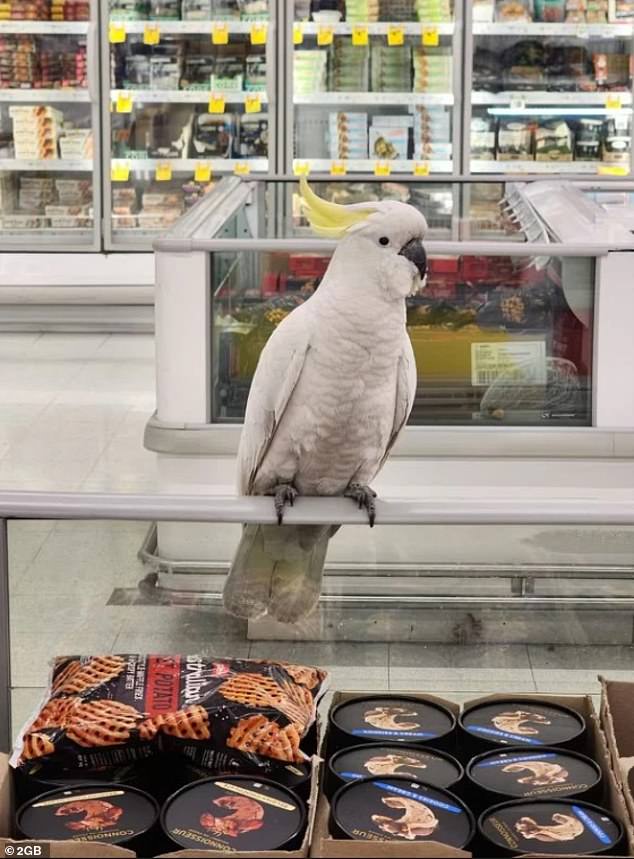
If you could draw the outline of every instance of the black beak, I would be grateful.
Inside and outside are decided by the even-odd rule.
[[[427,270],[427,259],[425,250],[421,241],[417,239],[412,239],[403,247],[399,253],[414,264],[417,268],[420,274],[421,279],[424,280]]]

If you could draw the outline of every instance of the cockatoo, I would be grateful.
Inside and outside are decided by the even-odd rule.
[[[297,495],[350,497],[367,510],[371,526],[374,522],[376,493],[369,488],[410,416],[416,389],[415,359],[406,328],[406,297],[423,287],[427,263],[422,241],[428,227],[423,214],[410,205],[392,200],[343,206],[322,200],[303,179],[300,186],[303,210],[316,234],[340,240],[317,292],[283,319],[262,350],[251,386],[238,453],[239,494],[273,496],[280,525],[286,503],[292,505]],[[329,539],[338,530],[336,525],[300,526],[246,525],[224,588],[225,609],[238,617],[257,618],[267,614],[282,622],[296,622],[313,611],[320,597],[322,575]]]

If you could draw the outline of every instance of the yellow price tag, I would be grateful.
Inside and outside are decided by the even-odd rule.
[[[391,164],[386,161],[377,161],[374,166],[374,175],[384,177],[389,177],[391,173]]]
[[[245,107],[246,113],[257,113],[261,112],[262,104],[262,99],[260,94],[256,93],[248,93],[245,98]]]
[[[129,164],[113,164],[111,168],[111,182],[125,182],[129,180],[130,170]]]
[[[621,93],[610,93],[606,95],[605,101],[605,105],[606,109],[611,110],[620,110],[622,106]]]
[[[201,162],[196,164],[195,168],[194,177],[194,181],[201,183],[207,183],[211,181],[212,173],[211,165]]]
[[[126,40],[126,28],[124,23],[110,23],[109,28],[109,42],[112,44],[124,43]]]
[[[363,25],[353,25],[352,30],[352,44],[355,46],[367,46],[369,43],[369,34],[367,26]]]
[[[212,28],[211,40],[214,45],[227,45],[229,42],[229,32],[227,24],[221,23],[215,23]]]
[[[624,176],[629,175],[629,167],[626,165],[599,165],[597,171],[599,175]]]
[[[415,176],[428,176],[430,173],[430,166],[428,162],[415,162],[413,171]]]
[[[439,33],[437,27],[425,27],[422,32],[422,44],[425,46],[439,46]]]
[[[156,165],[155,173],[155,177],[156,181],[170,181],[172,177],[172,166],[168,163],[160,163]]]
[[[296,23],[293,28],[293,45],[301,45],[304,40],[304,33],[302,24]]]
[[[143,41],[145,45],[158,45],[160,42],[160,29],[158,24],[145,24],[144,28]]]
[[[116,113],[132,113],[133,99],[132,93],[125,91],[120,91],[117,93],[116,104]]]
[[[294,162],[293,169],[295,176],[308,176],[310,173],[310,166],[309,162]]]
[[[387,34],[387,41],[389,46],[403,46],[405,37],[403,26],[390,25]]]
[[[318,28],[317,38],[317,42],[319,46],[327,46],[332,44],[334,39],[334,30],[332,26],[325,26],[323,25]]]
[[[347,167],[345,161],[331,161],[330,171],[331,175],[336,176],[341,176],[346,175],[347,171]]]
[[[226,103],[224,95],[215,93],[210,96],[208,104],[208,112],[214,114],[223,114],[225,111],[225,107]]]
[[[250,173],[250,165],[246,162],[242,161],[237,163],[234,168],[234,174],[238,176],[248,176]]]
[[[250,40],[252,45],[266,45],[268,31],[266,23],[255,23],[251,26],[250,33]]]

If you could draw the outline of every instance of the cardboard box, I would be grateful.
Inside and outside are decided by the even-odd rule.
[[[21,843],[12,839],[14,811],[13,780],[8,756],[0,753],[0,855],[4,855],[5,845],[18,845]],[[314,756],[310,798],[308,805],[308,825],[301,848],[295,851],[246,852],[240,854],[241,859],[304,859],[309,856],[309,847],[313,832],[316,810],[321,760]],[[113,845],[98,844],[87,842],[55,841],[57,842],[38,842],[50,847],[50,857],[109,857],[121,859],[125,857],[135,857],[135,852]],[[227,852],[211,850],[180,850],[160,855],[177,859],[216,857],[227,857]]]
[[[395,842],[365,842],[331,838],[329,831],[330,806],[326,798],[320,793],[310,856],[326,859],[372,859],[376,857],[389,857],[395,859],[425,859],[429,857],[440,857],[444,859],[459,859],[473,854],[449,846],[430,841],[418,844]],[[512,694],[514,700],[538,700],[566,706],[579,712],[586,721],[588,732],[588,753],[601,765],[606,787],[604,807],[616,815],[625,826],[629,849],[628,856],[634,855],[634,828],[629,818],[621,790],[613,771],[608,747],[590,696],[568,696],[515,694],[509,693],[481,697],[465,702],[464,708],[479,703],[509,698]],[[418,692],[404,691],[394,691],[393,694],[404,694],[429,699],[447,707],[456,715],[460,710],[459,706],[444,699]],[[377,692],[336,692],[333,696],[332,707],[343,701],[366,694],[371,695]],[[544,854],[535,853],[530,856],[537,857]],[[634,726],[631,733],[634,743]],[[328,743],[327,731],[324,742]]]
[[[601,701],[601,724],[606,736],[616,779],[622,790],[631,821],[634,821],[634,682],[618,681],[611,681],[601,677],[602,696]]]

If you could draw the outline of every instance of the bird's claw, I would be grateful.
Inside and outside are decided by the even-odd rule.
[[[376,505],[375,500],[378,494],[369,487],[361,484],[351,484],[345,492],[344,496],[352,499],[357,502],[359,509],[366,509],[368,515],[370,527],[374,527],[376,516]]]
[[[283,483],[277,485],[270,493],[274,498],[275,511],[277,515],[278,525],[283,525],[284,509],[286,505],[294,506],[294,502],[298,495],[297,491],[290,483]]]

